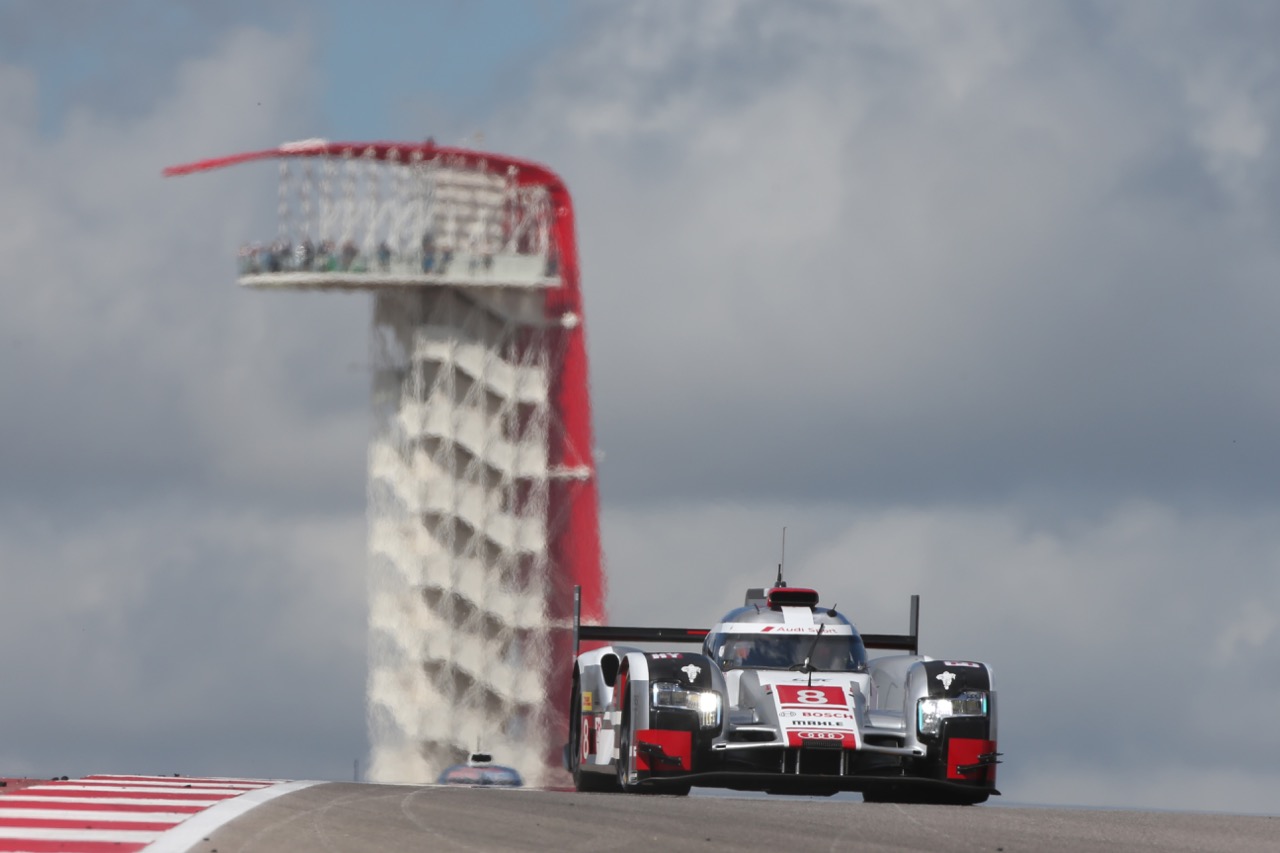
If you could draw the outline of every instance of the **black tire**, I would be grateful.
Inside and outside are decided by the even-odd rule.
[[[618,792],[617,780],[609,774],[586,771],[582,770],[581,753],[581,692],[579,682],[575,679],[572,694],[570,713],[569,763],[575,789],[580,792],[603,793]]]
[[[637,790],[636,786],[629,784],[627,769],[629,764],[631,744],[631,722],[630,718],[631,694],[631,686],[627,684],[625,690],[622,706],[621,722],[617,733],[619,750],[619,756],[616,769],[616,781],[618,789],[625,793],[633,793]]]

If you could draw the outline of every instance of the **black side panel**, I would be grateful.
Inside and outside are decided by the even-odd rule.
[[[712,690],[714,686],[712,675],[714,664],[709,658],[697,652],[646,653],[650,684],[662,682],[674,682],[689,690]],[[719,733],[719,729],[702,729],[697,712],[688,709],[652,708],[650,712],[650,724],[652,728],[673,731],[687,731],[692,733],[692,770],[705,768],[711,740]]]
[[[982,663],[961,661],[940,661],[936,660],[923,662],[928,674],[929,697],[952,697],[969,690],[990,691],[990,679],[987,667]]]
[[[661,681],[675,682],[685,687],[708,690],[712,689],[713,685],[711,671],[714,664],[705,656],[699,653],[664,652],[666,653],[647,653],[650,683]]]
[[[957,717],[943,720],[940,729],[940,740],[944,743],[951,738],[963,738],[988,739],[990,726],[989,719],[985,717]]]

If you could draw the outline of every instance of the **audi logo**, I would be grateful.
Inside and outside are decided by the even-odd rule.
[[[844,740],[843,733],[831,731],[800,731],[796,733],[800,738],[807,739],[836,740]]]

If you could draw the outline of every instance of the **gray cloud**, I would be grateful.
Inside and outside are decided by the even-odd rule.
[[[361,520],[347,515],[284,518],[257,510],[228,515],[224,508],[179,504],[136,505],[88,518],[8,515],[0,533],[6,568],[5,595],[0,603],[0,641],[10,652],[0,663],[0,674],[14,692],[4,711],[6,727],[21,734],[0,752],[7,773],[170,772],[345,777],[352,760],[362,754],[364,627]]]
[[[595,361],[601,432],[609,458],[605,484],[614,500],[662,500],[670,491],[736,500],[761,490],[794,497],[929,499],[982,493],[996,499],[1054,480],[1089,496],[1154,491],[1256,497],[1273,493],[1277,402],[1263,366],[1280,354],[1266,329],[1279,257],[1265,234],[1276,226],[1275,199],[1254,190],[1277,179],[1270,140],[1280,112],[1257,67],[1270,56],[1260,35],[1243,33],[1229,64],[1200,49],[1170,49],[1170,40],[1196,42],[1191,23],[1125,15],[1076,21],[1069,6],[1025,12],[999,3],[961,12],[814,4],[798,15],[741,4],[706,5],[691,25],[686,11],[653,4],[630,12],[637,20],[599,34],[592,48],[551,67],[531,104],[511,118],[508,135],[562,160],[578,199]],[[678,457],[691,462],[683,471],[659,471],[650,460]],[[826,448],[822,456],[790,453],[787,445]],[[610,434],[628,434],[626,447],[607,446]]]
[[[61,133],[45,139],[37,128],[38,77],[24,68],[0,67],[0,104],[12,118],[0,132],[0,180],[13,226],[0,231],[6,311],[1,315],[0,426],[0,558],[4,579],[0,618],[6,685],[5,726],[22,736],[5,747],[4,772],[69,773],[110,769],[346,777],[363,746],[363,443],[367,434],[364,331],[369,309],[350,300],[287,302],[235,292],[230,246],[256,235],[255,195],[275,177],[255,170],[217,180],[165,181],[159,172],[172,162],[260,146],[310,129],[307,39],[239,28],[225,33],[209,55],[173,64],[166,88],[138,118],[82,107],[71,109]],[[246,107],[263,99],[284,106],[267,112]]]
[[[30,484],[22,499],[43,496],[59,502],[112,489],[174,489],[196,480],[216,488],[289,491],[298,499],[343,488],[348,495],[360,488],[360,456],[327,459],[325,434],[363,442],[367,424],[357,408],[367,392],[361,372],[368,307],[351,300],[287,301],[236,293],[227,247],[270,228],[254,220],[259,186],[275,179],[268,171],[166,182],[159,171],[173,161],[260,146],[263,139],[295,134],[307,124],[306,43],[244,30],[229,38],[217,58],[194,60],[175,69],[175,89],[139,122],[123,124],[87,111],[73,111],[66,133],[50,144],[40,139],[29,123],[18,122],[4,148],[21,227],[0,237],[11,309],[0,322],[3,346],[33,370],[10,369],[0,376],[0,393],[14,403],[0,428],[0,438],[11,451],[4,463],[8,477]],[[0,91],[18,116],[32,114],[30,77],[21,71],[5,75]],[[254,114],[249,124],[232,107],[276,91],[296,109]],[[318,334],[341,345],[313,346]]]

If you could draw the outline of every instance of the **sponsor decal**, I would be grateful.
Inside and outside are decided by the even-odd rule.
[[[603,713],[594,713],[583,719],[581,729],[580,761],[584,764],[589,763],[589,758],[600,752],[600,740],[601,732],[610,728]]]
[[[590,691],[583,691],[581,695],[581,710],[584,712],[589,712],[593,711],[593,702],[594,704],[593,693]]]
[[[730,623],[719,623],[714,630],[719,633],[734,634],[750,634],[773,633],[799,634],[816,635],[819,629],[819,625],[788,625],[776,623]],[[828,623],[821,629],[824,636],[842,635],[849,636],[853,634],[853,627],[847,624],[834,624]]]
[[[952,683],[956,679],[956,674],[949,671],[945,671],[935,676],[937,679],[942,682],[944,690],[949,689]]]
[[[691,683],[695,681],[699,673],[702,671],[701,668],[693,664],[689,664],[681,668],[681,671],[685,673],[688,679]]]
[[[808,730],[799,730],[787,732],[788,745],[794,747],[802,747],[807,743],[821,742],[838,743],[845,749],[857,749],[857,738],[855,733],[850,731]]]
[[[656,660],[669,659],[679,659],[683,657],[683,653],[668,653],[665,652],[661,653],[654,653],[650,655],[651,658]]]
[[[807,742],[821,741],[839,745],[846,749],[857,749],[857,723],[851,701],[841,685],[779,684],[774,686],[778,705],[778,720],[784,730],[788,746],[801,747]]]
[[[982,664],[974,662],[964,661],[949,661],[943,661],[944,666],[953,667],[982,668]]]
[[[802,717],[806,719],[822,718],[848,720],[854,719],[854,715],[848,712],[838,711],[808,710],[784,710],[779,712],[780,717],[788,718],[795,717]]]
[[[826,709],[830,708],[849,709],[845,692],[840,686],[812,686],[779,684],[775,687],[780,708],[787,708],[809,710],[817,708]]]
[[[806,686],[802,684],[777,684],[778,704],[784,708],[802,708],[807,711],[816,708],[849,708],[849,702],[845,697],[845,689],[830,685]]]

